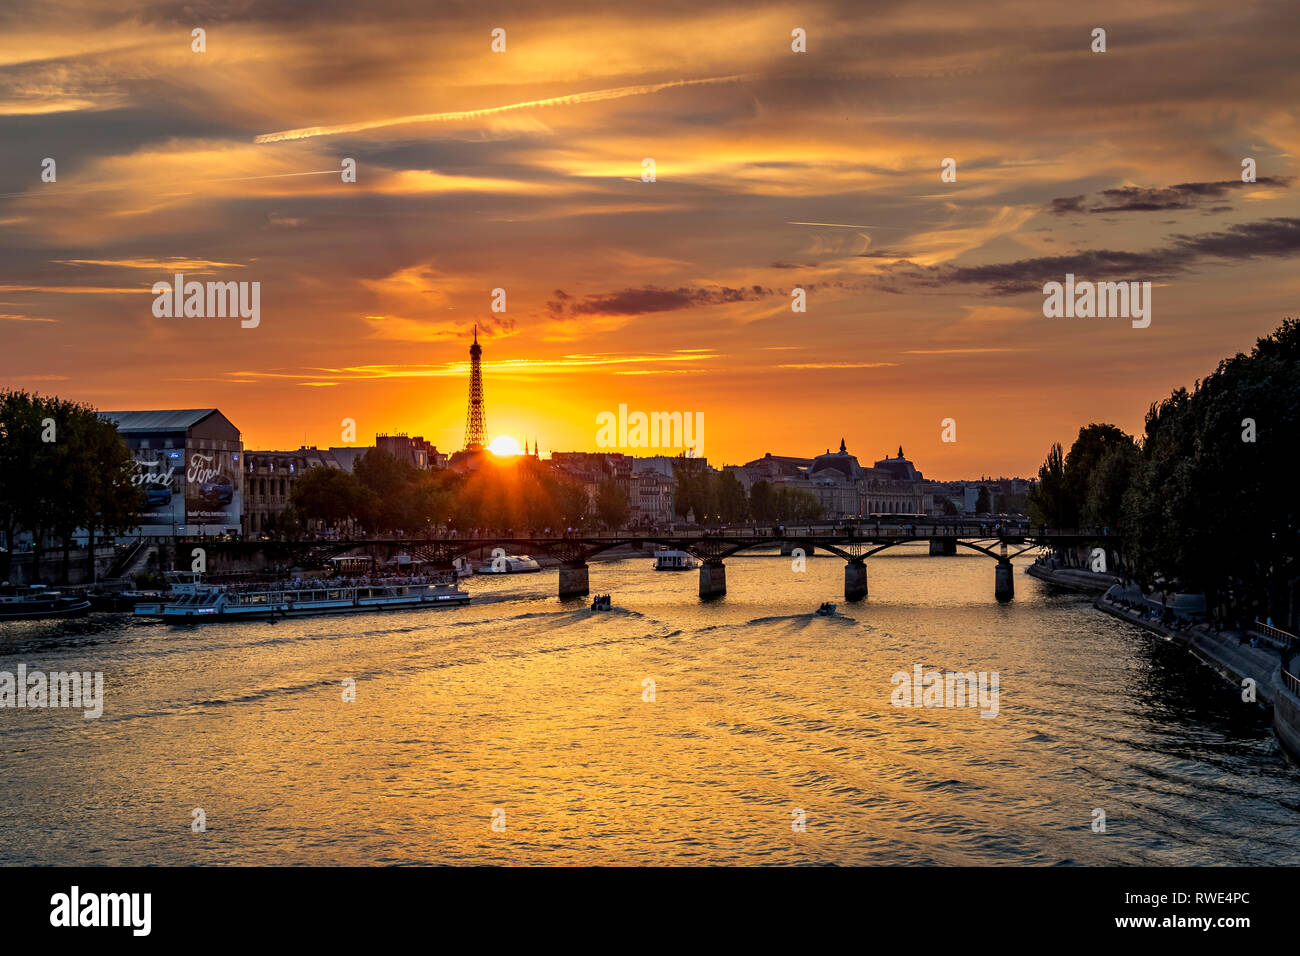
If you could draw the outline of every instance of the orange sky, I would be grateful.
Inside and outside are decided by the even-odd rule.
[[[489,435],[541,440],[542,451],[596,450],[596,415],[618,409],[703,412],[706,456],[717,465],[773,454],[814,455],[844,439],[867,462],[902,446],[931,478],[1033,473],[1052,440],[1069,441],[1083,422],[1109,420],[1136,431],[1149,404],[1295,315],[1300,222],[1292,180],[1300,139],[1296,19],[1281,2],[1226,9],[1219,3],[912,3],[591,7],[568,3],[446,5],[320,3],[306,21],[292,4],[249,2],[210,17],[171,3],[118,6],[21,0],[0,12],[0,231],[0,384],[57,393],[108,408],[220,407],[254,448],[341,445],[342,419],[355,419],[361,444],[383,430],[421,434],[449,452],[463,443],[469,329],[482,325]],[[1126,319],[1044,319],[1041,284],[1070,272],[1095,281],[1153,281],[1152,326],[1134,330]],[[180,270],[192,279],[261,282],[261,324],[244,330],[235,318],[155,318],[149,288]],[[1256,159],[1259,182],[1240,182],[1242,157]],[[790,311],[792,288],[807,289],[807,312]],[[1107,29],[1107,52],[1091,53],[1091,30]],[[957,182],[940,181],[943,158],[957,159]],[[957,442],[940,441],[942,419],[957,420]],[[192,28],[206,29],[206,53],[191,52]],[[338,175],[344,157],[357,160],[357,183]],[[807,53],[791,51],[793,28],[807,31]],[[506,52],[491,52],[493,27],[506,29]],[[43,158],[56,159],[57,181],[41,182]],[[506,289],[506,312],[489,311],[495,288]],[[642,181],[644,158],[655,159],[656,182]]]

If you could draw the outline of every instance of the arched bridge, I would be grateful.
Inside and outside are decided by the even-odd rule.
[[[931,555],[953,555],[960,546],[995,559],[995,597],[1002,602],[1013,598],[1012,560],[1033,549],[1094,545],[1110,550],[1122,544],[1122,538],[1108,529],[1032,529],[1028,526],[948,523],[895,525],[851,524],[795,527],[770,526],[661,532],[632,530],[558,535],[478,535],[264,543],[245,541],[208,545],[224,551],[259,547],[293,555],[298,560],[319,562],[359,551],[386,559],[400,552],[436,566],[450,568],[457,558],[503,549],[508,554],[547,555],[559,562],[559,597],[566,598],[589,594],[588,560],[601,553],[622,546],[667,548],[684,551],[699,560],[699,596],[714,597],[726,594],[725,558],[747,550],[777,546],[790,556],[801,548],[806,557],[819,549],[845,559],[845,598],[853,602],[868,597],[866,559],[899,544],[928,541]]]

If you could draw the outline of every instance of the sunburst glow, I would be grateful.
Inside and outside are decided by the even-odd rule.
[[[502,435],[493,439],[489,446],[489,450],[494,454],[498,456],[516,456],[521,454],[520,447],[515,439],[507,435]]]

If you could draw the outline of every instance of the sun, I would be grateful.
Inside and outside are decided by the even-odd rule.
[[[516,440],[508,435],[503,435],[494,438],[488,447],[491,452],[498,456],[517,456],[521,454],[521,450]]]

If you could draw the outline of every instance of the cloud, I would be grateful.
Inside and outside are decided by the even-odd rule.
[[[961,285],[985,285],[993,295],[1012,295],[1041,289],[1043,283],[1070,273],[1081,276],[1126,277],[1147,280],[1165,279],[1187,272],[1207,259],[1242,261],[1260,258],[1281,258],[1300,254],[1300,218],[1277,217],[1232,226],[1223,231],[1191,235],[1174,235],[1172,244],[1144,251],[1088,250],[1067,255],[1029,258],[1009,262],[970,266],[940,265],[922,266],[908,260],[885,265],[877,277],[877,286],[884,291],[896,292]]]
[[[1229,197],[1231,192],[1242,187],[1274,186],[1287,187],[1291,180],[1286,177],[1259,177],[1254,184],[1233,180],[1213,182],[1190,182],[1160,187],[1126,186],[1101,190],[1090,204],[1085,194],[1051,199],[1048,210],[1056,215],[1113,213],[1120,212],[1160,212],[1189,209]],[[1232,208],[1221,206],[1217,210]]]
[[[630,316],[738,302],[753,301],[775,294],[773,290],[756,284],[745,288],[720,287],[716,288],[684,287],[668,289],[651,286],[625,289],[618,292],[586,295],[581,302],[562,290],[555,291],[553,300],[547,302],[547,311],[553,319],[563,319],[587,315],[614,316]]]

